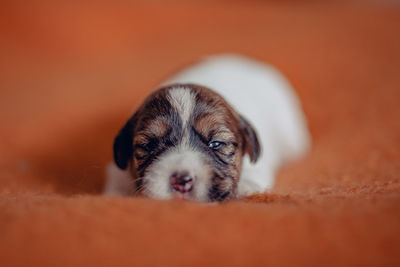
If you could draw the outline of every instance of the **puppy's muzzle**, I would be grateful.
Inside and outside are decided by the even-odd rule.
[[[193,179],[189,174],[188,172],[175,172],[171,175],[170,179],[170,183],[173,189],[174,190],[180,193],[185,193],[189,192],[193,190]]]

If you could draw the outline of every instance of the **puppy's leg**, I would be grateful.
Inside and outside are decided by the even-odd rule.
[[[121,196],[133,195],[135,191],[135,184],[133,180],[128,171],[124,171],[118,168],[115,164],[110,162],[106,168],[106,182],[103,193],[106,195],[123,195]]]

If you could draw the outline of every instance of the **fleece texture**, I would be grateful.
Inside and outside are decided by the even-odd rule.
[[[98,4],[56,3],[47,1],[42,4],[21,5],[3,2],[0,12],[0,266],[341,266],[345,265],[400,266],[400,5],[395,1],[328,2],[304,1],[156,1],[102,2]],[[206,55],[227,52],[241,53],[273,64],[285,74],[296,89],[301,100],[313,138],[313,149],[304,159],[283,168],[278,174],[276,186],[271,192],[219,205],[212,205],[173,201],[158,201],[140,198],[104,197],[100,193],[104,184],[105,165],[112,159],[112,142],[117,131],[154,86],[177,69]]]

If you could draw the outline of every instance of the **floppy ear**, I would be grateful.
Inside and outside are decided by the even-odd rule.
[[[113,150],[114,156],[114,160],[116,164],[120,169],[125,170],[128,166],[128,164],[131,159],[133,155],[133,133],[134,127],[137,121],[136,113],[124,126],[119,132],[114,141]]]
[[[240,121],[241,131],[243,138],[243,151],[249,155],[250,157],[251,162],[255,163],[258,159],[260,155],[261,151],[261,149],[259,141],[256,133],[254,129],[250,123],[244,118],[241,115],[239,119]]]

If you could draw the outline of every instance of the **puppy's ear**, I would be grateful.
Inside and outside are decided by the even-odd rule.
[[[242,132],[243,140],[243,149],[244,153],[247,153],[250,157],[251,162],[255,163],[258,159],[260,155],[261,151],[261,149],[259,141],[256,133],[253,127],[252,126],[244,117],[240,116],[239,121],[240,119],[241,134]]]
[[[135,125],[137,121],[137,115],[135,114],[124,126],[119,132],[114,141],[113,150],[114,156],[114,160],[116,164],[120,169],[125,170],[128,166],[128,164],[131,159],[133,155],[133,137],[134,133],[133,133]]]

